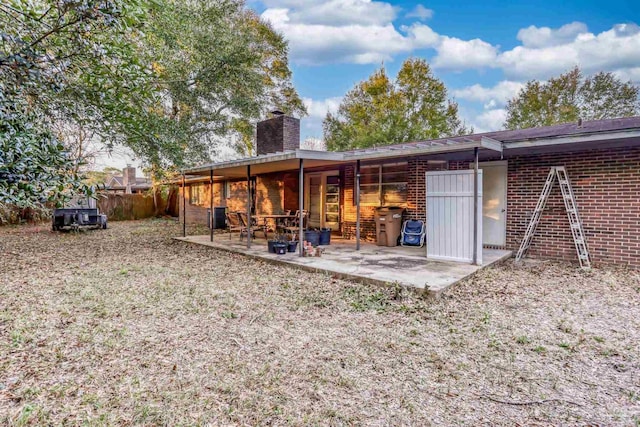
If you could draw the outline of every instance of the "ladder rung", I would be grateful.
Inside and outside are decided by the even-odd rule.
[[[557,177],[567,213],[578,257],[581,267],[590,268],[590,263],[588,250],[585,240],[581,222],[578,216],[578,209],[576,205],[573,192],[568,175],[564,167],[552,167],[549,172],[542,191],[527,228],[516,257],[517,260],[523,258],[532,243],[535,231],[539,222],[547,200],[551,192],[553,182]]]

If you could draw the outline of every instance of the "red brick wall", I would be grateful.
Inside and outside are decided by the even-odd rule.
[[[283,211],[284,197],[284,184],[282,180],[282,174],[267,174],[256,177],[256,210],[258,214],[268,214],[279,213]],[[223,183],[218,182],[214,183],[214,206],[226,206],[229,211],[246,211],[247,205],[247,191],[246,180],[230,182],[228,186],[229,190],[229,198],[223,199]],[[207,210],[210,206],[209,187],[209,182],[198,184],[203,186],[205,194],[204,201],[199,205],[192,204],[190,200],[191,192],[190,193],[188,183],[186,195],[187,203],[186,215],[188,224],[197,224],[206,225],[207,221]],[[180,192],[180,205],[179,218],[182,222],[183,209],[182,208],[182,192]]]
[[[575,153],[510,158],[508,164],[507,244],[510,249],[517,250],[551,166],[565,166],[569,175],[585,230],[587,241],[594,264],[605,264],[614,263],[640,267],[640,148],[629,149],[616,149]],[[532,245],[529,251],[529,256],[549,257],[577,261],[577,257],[559,188],[556,182],[539,225]]]
[[[572,182],[593,262],[597,264],[614,263],[640,267],[640,148],[627,148],[562,154],[508,157],[507,214],[507,248],[517,250],[551,165],[565,165]],[[530,257],[549,257],[577,261],[576,255],[559,189],[556,183],[529,252]],[[271,213],[281,209],[297,210],[297,173],[292,172],[278,175],[259,177],[257,187],[258,209],[260,213]],[[409,178],[407,215],[425,220],[425,172],[430,169],[441,169],[440,165],[427,165],[427,157],[409,159]],[[340,177],[343,184],[341,213],[342,231],[345,237],[355,238],[356,209],[354,202],[354,165],[346,165],[341,170]],[[228,203],[231,210],[246,210],[246,182],[232,183],[232,197],[224,201],[220,200],[221,184],[215,184],[215,205]],[[362,238],[371,240],[375,238],[374,207],[364,205],[361,209]],[[187,205],[187,222],[206,224],[206,207]],[[468,162],[449,162],[448,169],[468,169]]]
[[[299,195],[298,191],[299,181],[299,177],[298,173],[293,172],[283,173],[284,187],[284,209],[294,212],[299,209]]]
[[[187,224],[207,224],[207,210],[210,206],[210,198],[209,183],[202,183],[205,189],[205,197],[201,205],[194,205],[190,203],[190,197],[189,184],[187,184],[186,198],[187,202],[186,207],[186,212]],[[225,201],[222,197],[223,187],[223,183],[216,182],[214,185],[214,206],[225,206]],[[180,188],[179,195],[179,219],[181,223],[183,220],[183,205],[182,188]]]
[[[355,238],[356,232],[356,207],[354,202],[355,172],[355,165],[349,165],[344,168],[343,195],[344,200],[342,214],[342,233],[347,238]],[[375,238],[375,225],[374,218],[375,208],[371,206],[361,206],[360,210],[361,218],[361,238],[364,240],[371,240]]]
[[[284,199],[284,192],[283,173],[275,173],[273,174],[267,174],[258,176],[256,180],[256,213],[261,214],[271,214],[280,213],[283,211]]]
[[[439,170],[444,167],[439,164],[428,164],[428,158],[423,156],[408,159],[408,175],[407,202],[405,214],[405,218],[413,218],[422,220],[426,220],[426,180],[425,175],[428,170]],[[345,169],[345,179],[343,217],[343,235],[348,238],[355,238],[356,212],[356,207],[354,203],[355,166],[347,166]],[[366,240],[375,240],[375,236],[376,228],[374,219],[375,211],[375,207],[371,206],[361,206],[361,237]]]

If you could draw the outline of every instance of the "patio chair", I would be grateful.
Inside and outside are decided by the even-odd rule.
[[[401,246],[416,246],[423,247],[425,242],[426,232],[426,228],[424,222],[419,220],[408,220],[403,223],[401,231]]]
[[[229,234],[229,239],[231,239],[231,234],[234,232],[240,232],[240,240],[242,240],[242,236],[247,233],[246,225],[245,227],[242,223],[238,212],[229,212],[231,213],[226,213],[226,217],[228,230]]]
[[[255,218],[251,218],[251,239],[255,238],[255,231],[259,231],[263,232],[266,240],[268,240],[268,228],[266,224],[259,225]],[[247,234],[247,224],[248,224],[246,212],[239,212],[237,213],[240,224],[244,227],[244,233]],[[240,238],[242,240],[242,232]]]
[[[290,220],[290,224],[282,228],[285,233],[291,233],[293,238],[299,234],[300,227],[299,226],[300,216],[300,212],[298,209],[295,214],[295,217]],[[302,214],[303,218],[302,229],[305,230],[307,229],[308,217],[308,211],[303,209]]]

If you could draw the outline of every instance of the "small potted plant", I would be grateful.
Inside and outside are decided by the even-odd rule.
[[[295,238],[295,236],[292,236],[290,241],[287,242],[288,246],[287,248],[288,252],[292,252],[290,253],[296,252],[298,244],[298,242]]]

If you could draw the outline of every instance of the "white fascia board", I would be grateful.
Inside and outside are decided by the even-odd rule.
[[[317,150],[312,150],[296,149],[295,152],[298,159],[318,160],[339,161],[344,161],[344,153],[342,152],[321,151]]]
[[[483,135],[480,142],[482,147],[488,149],[502,153],[503,149],[503,143],[500,141],[491,138],[485,137]]]
[[[207,164],[201,166],[185,169],[184,169],[182,173],[196,173],[206,171],[220,169],[266,163],[293,159],[297,158],[297,154],[294,150],[281,153],[276,153],[263,155],[240,159],[226,161]]]
[[[619,139],[640,138],[640,130],[632,130],[628,131],[623,131],[605,132],[581,135],[567,136],[563,137],[543,138],[539,139],[504,143],[504,150],[512,149],[536,147],[556,145],[561,145],[599,141],[606,141]]]
[[[185,169],[182,173],[195,173],[219,169],[260,164],[295,159],[323,160],[334,161],[344,161],[344,153],[297,149],[279,153],[274,153],[246,158],[206,164],[201,166]]]
[[[345,156],[345,160],[370,160],[383,158],[402,157],[407,157],[421,155],[436,154],[452,152],[463,151],[475,148],[482,148],[483,146],[481,142],[477,142],[467,142],[451,145],[433,145],[426,147],[416,147],[411,149],[399,150],[395,151],[388,150],[377,152],[373,152],[346,154]]]

